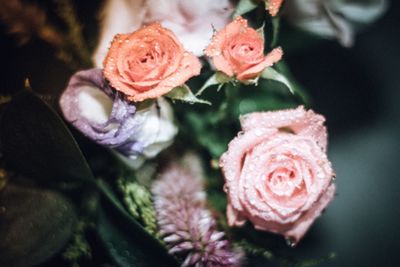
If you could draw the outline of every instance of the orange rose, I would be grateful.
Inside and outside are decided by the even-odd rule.
[[[182,45],[171,31],[163,28],[158,22],[144,27],[130,34],[119,34],[115,36],[104,62],[104,75],[115,89],[125,94],[129,100],[136,101],[142,101],[159,97],[167,93],[176,87],[183,85],[187,80],[193,76],[199,75],[201,67],[200,61],[193,55],[185,51]]]
[[[229,24],[223,29],[214,34],[211,44],[206,48],[205,53],[207,56],[211,57],[213,63],[217,70],[221,71],[231,77],[236,76],[237,80],[244,81],[255,78],[266,68],[272,66],[273,64],[281,59],[283,53],[281,48],[274,48],[268,55],[264,56],[264,40],[257,31],[249,27],[246,20],[241,17],[237,17],[234,21]]]

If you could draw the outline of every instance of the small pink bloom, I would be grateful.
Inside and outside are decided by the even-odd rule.
[[[295,109],[267,112],[258,112],[245,115],[241,119],[242,132],[230,142],[228,150],[222,156],[220,162],[225,179],[228,198],[227,216],[230,226],[242,226],[246,220],[250,220],[256,229],[268,231],[283,235],[296,243],[301,239],[313,222],[318,217],[334,196],[335,185],[331,183],[334,172],[326,155],[327,139],[326,129],[323,124],[325,120],[323,116],[316,114],[312,110],[306,111],[302,106]]]
[[[265,0],[266,10],[268,10],[271,16],[276,16],[279,11],[280,8],[283,2],[283,0]]]
[[[241,17],[237,17],[236,19],[214,35],[210,44],[205,50],[205,54],[212,59],[212,61],[216,69],[231,77],[236,76],[237,80],[244,81],[255,78],[266,68],[271,66],[275,63],[280,60],[283,54],[281,48],[276,48],[264,57],[264,40],[257,31],[249,27],[246,20]]]
[[[200,61],[192,54],[185,51],[182,45],[171,31],[164,28],[159,23],[155,23],[144,27],[130,34],[119,34],[115,36],[108,53],[104,61],[104,75],[115,89],[125,94],[129,100],[136,101],[142,101],[159,97],[167,93],[177,86],[181,86],[190,78],[199,74],[201,67]]]

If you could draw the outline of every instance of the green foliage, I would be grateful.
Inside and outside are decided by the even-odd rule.
[[[9,167],[22,173],[45,185],[49,185],[56,188],[62,188],[74,181],[74,187],[81,185],[93,185],[104,195],[97,224],[97,231],[107,250],[115,263],[121,266],[161,266],[166,262],[170,267],[178,264],[169,256],[164,246],[145,230],[126,210],[111,188],[104,182],[96,183],[91,171],[77,144],[59,116],[45,103],[30,91],[22,91],[16,95],[4,110],[0,123],[0,137],[5,161]],[[33,255],[26,258],[35,262],[40,262],[54,254],[66,243],[72,232],[72,226],[66,223],[75,221],[76,215],[70,215],[71,207],[51,193],[45,193],[54,202],[41,204],[31,199],[31,203],[37,203],[34,209],[26,202],[21,208],[21,213],[17,215],[22,218],[27,217],[22,221],[33,222],[35,226],[42,224],[37,232],[25,226],[12,221],[17,217],[12,217],[3,224],[7,227],[12,226],[14,230],[10,232],[12,238],[2,240],[11,250],[3,250],[5,254],[1,257],[4,262],[10,262],[13,257],[16,262],[24,252],[25,247],[12,246],[9,242],[16,236],[21,240],[30,240],[26,244],[32,251]],[[89,248],[85,241],[83,231],[78,232],[74,235],[71,245],[63,255],[74,262],[89,255]],[[154,230],[154,221],[147,210],[141,213],[143,221]],[[54,241],[43,244],[39,243],[50,234],[54,237]],[[60,235],[52,229],[53,225],[57,225]],[[44,204],[53,206],[46,206],[38,212],[37,208]],[[32,237],[23,229],[28,229],[33,232]],[[143,191],[140,200],[147,200]],[[64,213],[60,213],[57,209],[66,209]],[[12,198],[15,203],[19,203],[16,198]],[[59,225],[61,220],[65,225]]]
[[[134,181],[129,181],[125,179],[121,178],[118,181],[118,186],[121,191],[123,195],[123,200],[129,211],[132,216],[140,222],[148,232],[154,236],[156,236],[157,230],[156,212],[153,206],[152,198],[151,194],[147,188]]]
[[[245,85],[239,84],[227,83],[218,94],[212,88],[204,93],[208,96],[213,95],[219,96],[213,98],[213,106],[211,107],[187,110],[187,108],[181,112],[177,112],[183,132],[187,137],[187,139],[198,144],[207,151],[212,159],[218,159],[227,148],[228,144],[240,129],[239,121],[238,119],[241,115],[257,111],[267,111],[295,107],[301,103],[287,88],[285,84],[269,79],[260,79],[257,84]]]
[[[0,140],[5,162],[11,168],[27,176],[48,184],[63,183],[69,184],[73,181],[90,181],[93,177],[92,173],[86,161],[73,137],[61,119],[51,108],[32,92],[26,90],[15,95],[3,112],[0,123]]]
[[[261,73],[261,76],[262,78],[276,81],[280,82],[284,84],[292,94],[295,94],[295,91],[294,87],[290,81],[283,75],[271,67],[267,68]]]
[[[212,86],[217,86],[217,91],[218,91],[222,88],[224,84],[231,82],[234,82],[234,79],[230,77],[229,77],[222,72],[218,71],[217,71],[212,75],[210,76],[204,84],[198,91],[196,94],[196,96],[198,96],[202,94],[206,89]]]
[[[165,95],[167,97],[173,100],[177,100],[190,103],[191,104],[196,104],[194,103],[211,105],[211,103],[205,100],[200,99],[195,96],[187,85],[184,85],[177,87]]]
[[[113,261],[119,266],[146,266],[179,266],[174,258],[168,254],[166,248],[156,239],[145,230],[130,214],[124,207],[110,186],[103,180],[98,180],[98,186],[102,192],[104,197],[101,208],[99,210],[99,217],[97,229],[98,234]]]
[[[70,238],[77,216],[74,208],[71,202],[60,193],[31,186],[25,186],[9,182],[0,193],[0,214],[1,218],[0,229],[0,266],[32,266],[37,265],[47,260],[60,251]]]
[[[274,254],[269,250],[267,250],[264,248],[259,247],[243,239],[238,242],[235,242],[234,245],[239,247],[243,249],[245,252],[246,253],[252,255],[261,256],[270,261],[274,259]]]
[[[325,262],[334,260],[336,258],[336,254],[332,252],[327,255],[328,256],[312,259],[298,260],[280,259],[280,261],[282,264],[283,265],[294,267],[311,267],[320,266]]]
[[[276,16],[271,18],[272,29],[272,33],[271,44],[270,46],[273,48],[278,45],[279,38],[280,20],[281,22],[280,16]]]
[[[72,238],[69,244],[61,256],[72,264],[70,265],[74,267],[79,267],[79,261],[84,259],[88,260],[92,258],[92,253],[90,245],[86,238],[85,233],[88,228],[92,228],[95,226],[87,220],[81,219],[77,224]]]

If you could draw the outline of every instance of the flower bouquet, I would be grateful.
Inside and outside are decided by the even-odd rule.
[[[1,156],[0,188],[0,213],[1,219],[0,266],[30,266],[47,263],[52,266],[252,266],[255,262],[274,261],[282,264],[310,266],[319,262],[293,259],[288,251],[299,243],[335,196],[334,171],[327,156],[327,133],[324,116],[312,111],[307,93],[291,74],[285,59],[286,53],[325,39],[337,39],[344,47],[353,44],[354,32],[381,15],[386,7],[386,1],[301,1],[293,0],[187,1],[139,1],[107,0],[102,8],[100,37],[94,52],[85,46],[84,36],[71,2],[65,0],[58,2],[58,15],[67,27],[66,38],[45,18],[27,28],[27,20],[19,21],[14,14],[42,14],[38,6],[17,1],[7,5],[0,17],[14,34],[25,37],[30,32],[54,47],[59,59],[73,70],[61,92],[48,95],[42,94],[26,80],[25,89],[11,96],[2,96],[0,128]],[[300,44],[296,44],[299,32],[308,38]]]

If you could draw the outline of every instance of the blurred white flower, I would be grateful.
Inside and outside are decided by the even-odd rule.
[[[290,23],[303,30],[328,39],[336,39],[344,46],[348,47],[352,45],[354,40],[355,31],[359,28],[378,19],[386,10],[389,2],[385,0],[291,0],[285,2],[283,13]]]
[[[178,37],[183,44],[185,49],[200,57],[203,53],[203,50],[207,45],[213,34],[213,27],[217,29],[223,28],[229,21],[233,10],[229,0],[206,0],[198,1],[176,0],[107,0],[102,13],[102,24],[100,40],[93,59],[96,67],[102,67],[102,63],[114,34],[131,32],[139,28],[143,25],[153,22],[159,22],[165,27],[173,31]]]
[[[135,119],[139,122],[139,126],[134,134],[134,139],[139,141],[143,147],[142,155],[148,158],[153,158],[172,143],[174,138],[178,131],[177,127],[173,123],[173,111],[169,103],[163,98],[158,98],[156,103],[147,108],[136,110]]]
[[[142,146],[142,150],[140,154],[135,154],[130,156],[129,159],[125,158],[121,159],[132,168],[137,169],[148,159],[154,158],[156,156],[163,150],[172,144],[175,137],[179,130],[173,122],[173,111],[171,106],[164,98],[160,97],[157,101],[150,106],[145,108],[139,108],[135,114],[135,120],[138,126],[132,134],[131,138],[138,141]]]

